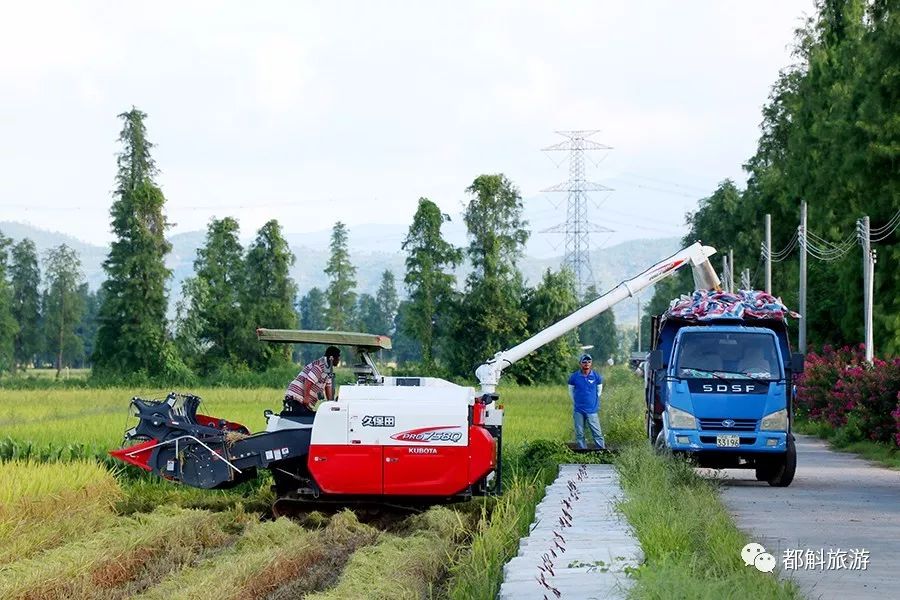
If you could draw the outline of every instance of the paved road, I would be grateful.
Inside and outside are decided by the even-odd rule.
[[[825,442],[808,436],[797,436],[798,466],[794,482],[788,488],[774,488],[763,482],[757,482],[751,470],[729,470],[724,472],[723,497],[738,526],[776,557],[782,577],[795,579],[809,599],[900,598],[900,471],[883,468],[849,454],[829,450]],[[785,549],[824,550],[827,559],[828,550],[864,549],[870,551],[867,570],[784,569],[784,553]]]

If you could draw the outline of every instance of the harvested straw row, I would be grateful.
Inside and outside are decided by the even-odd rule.
[[[362,548],[353,554],[346,566],[336,586],[329,590],[307,596],[307,600],[355,600],[361,598],[377,600],[417,599],[427,597],[441,578],[445,575],[457,548],[457,543],[466,533],[464,524],[459,515],[450,509],[437,507],[409,519],[401,530],[409,533],[404,537],[391,534],[383,534],[376,545]]]
[[[378,535],[375,530],[358,522],[352,513],[344,512],[332,518],[324,530],[306,530],[288,519],[252,524],[234,546],[212,558],[175,574],[139,597],[145,600],[179,598],[188,600],[209,598],[210,589],[215,589],[218,600],[263,598],[290,584],[296,597],[307,591],[326,575],[321,572],[321,566],[336,558],[334,554],[342,554],[345,561],[347,547],[370,542]]]
[[[120,598],[130,596],[134,590],[134,582],[139,582],[151,574],[159,575],[193,561],[204,549],[225,543],[229,536],[223,531],[226,515],[182,509],[161,508],[154,513],[119,519],[115,525],[28,559],[12,563],[0,569],[0,598],[20,600],[59,600],[73,598]]]

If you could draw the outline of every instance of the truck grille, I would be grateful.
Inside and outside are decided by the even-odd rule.
[[[729,419],[734,422],[732,427],[723,426],[723,421],[730,420],[724,417],[722,418],[703,418],[699,419],[701,430],[732,431],[755,431],[757,426],[757,419]]]

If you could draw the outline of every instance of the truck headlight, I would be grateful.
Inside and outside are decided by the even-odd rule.
[[[769,414],[763,417],[760,428],[761,431],[786,431],[788,426],[788,420],[787,409],[785,408]]]
[[[686,411],[670,406],[667,409],[669,417],[669,426],[674,429],[696,429],[696,421],[694,415]]]

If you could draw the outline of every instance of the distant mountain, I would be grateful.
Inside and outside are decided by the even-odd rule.
[[[405,255],[400,247],[408,229],[405,225],[369,225],[349,227],[351,261],[357,269],[358,292],[374,294],[384,271],[389,269],[394,273],[401,295],[404,290],[402,281],[405,270]],[[591,262],[599,290],[604,291],[678,250],[681,246],[679,238],[633,240],[591,252]],[[41,257],[47,249],[64,243],[78,251],[86,279],[92,289],[97,289],[104,278],[102,266],[109,248],[88,244],[68,235],[14,222],[0,222],[0,233],[17,241],[27,236],[34,241]],[[291,273],[302,295],[315,286],[323,288],[328,284],[323,271],[327,262],[330,231],[285,235],[296,257]],[[205,240],[205,232],[196,231],[171,235],[172,252],[167,256],[167,265],[173,272],[170,288],[170,316],[174,313],[175,302],[180,298],[181,282],[192,274],[197,250]],[[539,281],[544,271],[558,268],[562,257],[538,258],[524,256],[518,265],[529,284]],[[636,302],[623,302],[614,309],[618,323],[633,324],[636,320]],[[460,221],[445,225],[445,238],[458,245],[465,245],[465,231]],[[456,272],[460,286],[470,270],[466,265]],[[651,292],[646,290],[642,297],[649,299]]]

